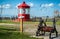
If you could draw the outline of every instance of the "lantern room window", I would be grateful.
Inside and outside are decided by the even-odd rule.
[[[30,11],[31,10],[27,8],[26,10],[26,14],[29,14]]]
[[[19,12],[20,14],[24,13],[21,11],[23,11],[20,7]]]
[[[20,8],[19,11],[20,14],[29,14],[30,10],[29,8]]]

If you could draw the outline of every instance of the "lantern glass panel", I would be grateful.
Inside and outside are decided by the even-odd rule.
[[[19,11],[20,15],[21,14],[23,13],[23,9],[20,8]]]
[[[29,14],[30,10],[31,9],[25,8],[27,9],[23,8],[20,8],[19,11],[20,14],[25,14],[23,13],[28,14]]]
[[[26,8],[28,9],[24,9],[26,10],[26,14],[29,14],[30,9]]]

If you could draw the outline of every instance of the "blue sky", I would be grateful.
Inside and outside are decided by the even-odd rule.
[[[3,10],[2,15],[3,16],[16,16],[18,14],[18,10],[16,6],[20,4],[24,1],[29,5],[31,6],[30,11],[30,16],[33,17],[38,16],[36,17],[46,16],[50,16],[50,17],[54,16],[54,10],[59,10],[60,12],[60,0],[0,0],[0,13],[1,11],[1,4],[3,9],[2,12]]]

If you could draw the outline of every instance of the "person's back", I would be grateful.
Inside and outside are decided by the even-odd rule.
[[[40,19],[39,23],[40,21],[39,25],[41,26],[46,26],[46,24],[42,18],[40,18]],[[44,24],[45,25],[43,25],[43,24]]]
[[[42,18],[40,18],[38,28],[38,30],[42,29],[45,25],[46,27],[46,24]],[[44,24],[44,25],[43,26],[43,24]]]

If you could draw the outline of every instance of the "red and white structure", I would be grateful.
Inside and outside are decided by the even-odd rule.
[[[19,17],[23,16],[23,18],[24,16],[23,21],[29,21],[30,19],[30,13],[29,15],[30,10],[30,6],[28,5],[24,2],[22,4],[18,5],[18,11],[19,9],[18,17],[19,21],[21,19]]]

